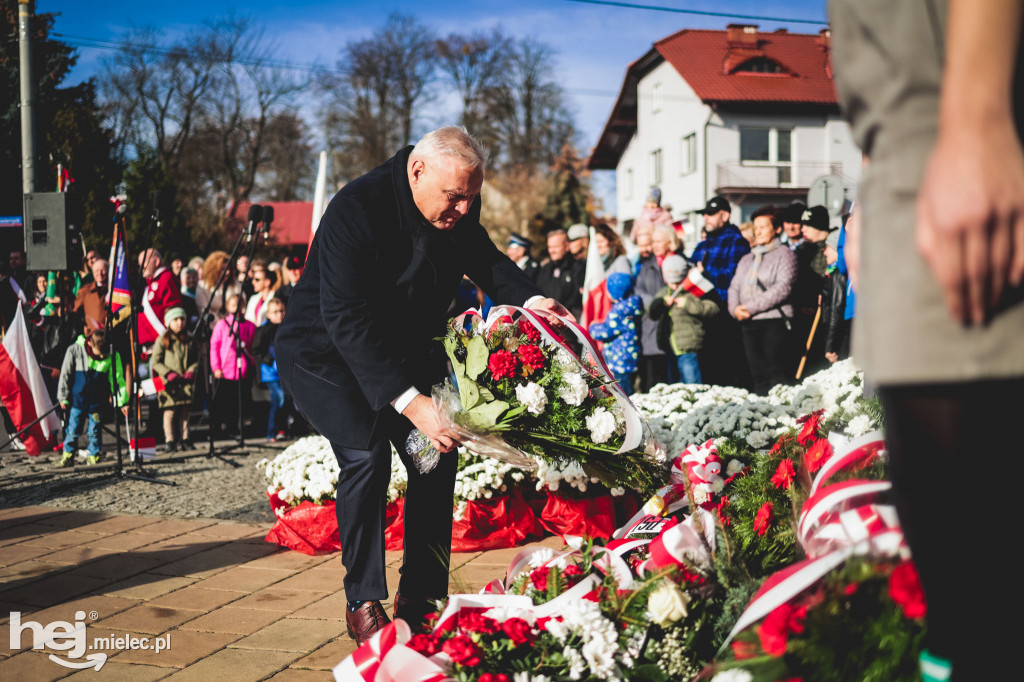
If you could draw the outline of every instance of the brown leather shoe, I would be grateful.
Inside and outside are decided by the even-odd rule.
[[[436,612],[435,601],[427,599],[404,598],[400,593],[396,593],[394,601],[394,618],[405,620],[413,634],[424,633],[428,631],[426,620],[427,616]]]
[[[346,609],[347,634],[360,646],[370,639],[377,632],[391,622],[381,605],[380,601],[375,600],[363,602],[356,611],[352,612]]]

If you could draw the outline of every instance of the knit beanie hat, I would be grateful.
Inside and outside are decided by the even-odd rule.
[[[170,324],[174,319],[186,317],[186,311],[181,307],[175,307],[166,311],[164,318],[164,324],[169,327]]]
[[[689,269],[690,265],[685,258],[676,254],[672,254],[665,257],[662,263],[661,270],[666,281],[675,284],[683,281]]]
[[[838,247],[840,235],[840,229],[835,229],[830,231],[828,236],[825,241],[825,244],[838,252]]]
[[[612,299],[619,301],[624,299],[631,293],[633,286],[632,278],[627,274],[619,272],[609,275],[606,285],[608,292]]]

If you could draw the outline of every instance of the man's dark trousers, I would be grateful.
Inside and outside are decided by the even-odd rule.
[[[405,442],[412,427],[409,421],[388,408],[382,418],[386,423],[370,449],[363,450],[331,444],[340,467],[337,488],[336,509],[345,575],[344,581],[347,600],[353,601],[383,600],[388,597],[384,555],[384,539],[386,492],[391,476],[391,452],[389,441],[394,445],[408,473],[408,484],[404,505],[404,566],[416,566],[416,574],[402,573],[398,590],[404,597],[416,600],[445,598],[448,593],[448,570],[452,532],[452,508],[458,457],[456,452],[443,453],[436,468],[427,474],[420,474],[405,450]]]

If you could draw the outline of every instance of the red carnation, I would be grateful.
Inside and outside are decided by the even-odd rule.
[[[758,511],[755,516],[754,523],[754,528],[757,532],[759,536],[763,536],[769,528],[771,523],[773,506],[772,502],[766,502]]]
[[[910,560],[900,564],[893,570],[889,580],[889,595],[901,608],[906,618],[920,619],[926,615],[926,604],[925,597],[916,566]]]
[[[515,376],[517,364],[516,356],[510,352],[505,350],[498,350],[490,355],[488,362],[488,367],[494,379],[498,380]]]
[[[803,423],[803,427],[796,440],[801,444],[805,445],[812,439],[818,437],[818,432],[824,410],[818,410],[802,417],[797,420],[797,423]]]
[[[856,593],[859,587],[859,583],[854,582],[849,584],[844,588],[843,592],[845,596],[851,596]]]
[[[727,508],[729,505],[728,497],[723,496],[719,500],[715,507],[717,516],[724,526],[728,526],[731,525],[731,518],[727,514]]]
[[[757,656],[756,647],[753,642],[738,640],[731,643],[731,647],[736,660],[744,660]]]
[[[569,586],[573,586],[582,578],[583,574],[582,570],[576,564],[570,564],[561,572],[566,579]]]
[[[546,566],[542,566],[532,571],[530,575],[530,579],[535,589],[539,591],[547,591],[547,581],[550,568]]]
[[[514,617],[505,621],[501,626],[502,631],[507,635],[515,647],[527,643],[531,643],[535,638],[532,627],[523,619]]]
[[[499,628],[498,622],[492,618],[486,617],[478,612],[470,611],[460,615],[458,624],[461,629],[468,632],[476,632],[485,634],[497,632]]]
[[[512,682],[508,675],[501,673],[493,673],[487,672],[479,676],[478,682]]]
[[[813,473],[817,472],[832,455],[833,451],[832,445],[825,439],[819,439],[809,447],[804,456],[805,464],[809,472]]]
[[[795,470],[791,460],[787,458],[781,461],[775,473],[771,478],[771,482],[779,489],[788,489],[790,486],[795,476]]]
[[[518,353],[519,359],[524,366],[532,370],[538,370],[543,368],[545,364],[545,358],[542,351],[537,345],[525,344],[518,347]]]
[[[482,662],[484,655],[483,650],[472,641],[468,636],[462,635],[458,635],[444,642],[442,646],[442,651],[449,656],[454,663],[468,667],[474,667],[478,665]]]
[[[771,656],[778,657],[785,654],[789,633],[802,633],[804,629],[803,621],[806,615],[807,606],[795,608],[789,604],[783,604],[771,612],[758,629],[758,634],[762,649]]]
[[[533,323],[526,319],[520,319],[518,322],[518,329],[520,334],[527,337],[530,342],[537,343],[541,338],[541,333],[533,324]]]
[[[407,643],[408,647],[426,656],[432,656],[440,651],[440,646],[437,638],[432,635],[424,634],[414,634]]]

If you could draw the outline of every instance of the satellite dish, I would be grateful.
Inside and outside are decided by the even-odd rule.
[[[823,175],[814,180],[810,187],[807,197],[807,206],[823,205],[827,209],[831,217],[838,218],[842,216],[845,200],[845,190],[841,178],[835,175]]]

